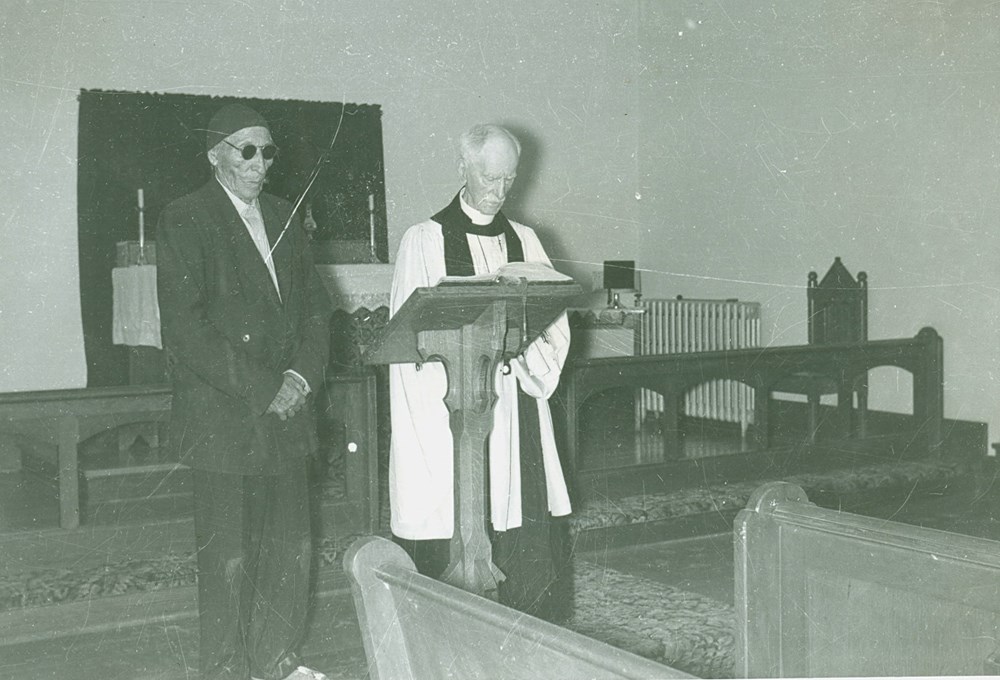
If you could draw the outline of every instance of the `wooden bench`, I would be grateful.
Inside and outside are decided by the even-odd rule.
[[[375,536],[357,540],[344,556],[344,566],[349,575],[372,680],[400,680],[438,678],[511,680],[545,678],[628,678],[643,680],[692,676],[498,604],[493,601],[418,574],[406,553],[392,542]]]
[[[738,625],[736,672],[737,677],[914,676],[998,674],[997,652],[1000,627],[1000,542],[981,539],[819,508],[809,502],[801,488],[781,481],[759,487],[735,521],[735,603]]]
[[[186,474],[187,467],[177,462],[140,466],[128,459],[127,452],[137,436],[143,436],[152,448],[160,444],[157,437],[159,425],[168,422],[173,395],[169,385],[135,385],[129,386],[37,391],[0,394],[0,435],[23,436],[32,441],[55,446],[55,455],[50,459],[29,461],[30,466],[53,474],[58,480],[60,528],[75,530],[81,523],[80,444],[104,431],[118,430],[118,465],[107,470],[87,471],[93,483],[112,482],[115,487],[124,473],[139,472],[152,478],[157,474]],[[320,407],[320,417],[339,429],[338,444],[342,444],[345,469],[347,525],[358,531],[374,531],[378,524],[378,487],[375,376],[370,372],[357,372],[352,374],[328,377]]]
[[[171,392],[168,386],[136,386],[22,392],[0,395],[0,433],[25,435],[33,440],[56,446],[56,459],[44,462],[53,464],[58,475],[60,526],[66,529],[76,528],[80,524],[79,443],[105,430],[131,425],[147,428],[170,417]],[[118,448],[125,450],[127,442],[122,440]]]

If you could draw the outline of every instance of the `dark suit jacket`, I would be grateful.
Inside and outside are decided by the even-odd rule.
[[[162,334],[172,366],[173,396],[170,441],[182,461],[197,469],[248,474],[274,474],[290,460],[303,457],[316,449],[315,418],[310,404],[286,422],[266,411],[283,382],[283,370],[293,369],[307,380],[314,393],[322,389],[328,356],[330,308],[328,295],[312,264],[307,238],[297,217],[273,253],[281,294],[279,299],[265,265],[235,207],[214,177],[202,188],[169,204],[161,215],[157,229],[158,289]],[[262,193],[259,202],[270,243],[274,244],[292,208],[288,201]]]

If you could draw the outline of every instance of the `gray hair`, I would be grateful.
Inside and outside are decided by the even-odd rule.
[[[517,137],[504,127],[493,124],[477,124],[462,134],[459,139],[459,156],[461,160],[469,162],[478,154],[489,139],[496,137],[505,137],[512,143],[519,157],[521,152],[521,144]]]

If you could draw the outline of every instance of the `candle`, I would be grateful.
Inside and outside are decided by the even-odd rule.
[[[368,199],[370,223],[370,246],[371,252],[374,256],[375,248],[375,223],[374,202],[374,198],[373,194],[369,194]]]
[[[139,254],[140,262],[143,258],[144,238],[144,198],[143,189],[139,188],[137,192],[137,196],[139,213]]]

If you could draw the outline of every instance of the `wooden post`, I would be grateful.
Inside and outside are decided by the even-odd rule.
[[[856,423],[854,415],[854,394],[853,387],[848,376],[845,375],[845,371],[842,368],[838,383],[836,416],[837,422],[837,431],[845,434],[849,437],[853,437],[856,433]]]
[[[684,407],[684,394],[679,394],[675,385],[668,380],[661,390],[664,405],[663,418],[661,425],[661,433],[665,458],[672,459],[680,459],[684,457],[684,446],[681,431],[681,414]]]
[[[60,526],[65,529],[74,529],[78,527],[80,522],[78,443],[79,437],[79,423],[77,417],[73,415],[66,415],[58,420],[58,471]]]
[[[345,463],[346,496],[351,506],[351,518],[361,530],[373,533],[377,531],[379,524],[378,482],[378,447],[376,414],[376,378],[370,371],[364,375],[337,378],[329,381],[327,389],[334,392],[331,402],[331,407],[342,413],[339,417],[345,425],[345,440],[346,450],[343,454]]]
[[[768,448],[770,441],[770,421],[769,414],[772,403],[771,386],[758,379],[751,383],[755,393],[754,406],[754,423],[748,428],[750,446],[752,450],[762,450]]]
[[[450,561],[440,580],[464,590],[496,599],[498,584],[504,577],[492,560],[492,549],[486,529],[488,518],[486,456],[487,443],[493,424],[493,408],[497,399],[493,382],[504,349],[507,326],[507,301],[496,301],[487,307],[476,321],[459,329],[421,332],[419,338],[420,353],[428,357],[441,356],[449,376],[461,376],[461,381],[450,379],[444,400],[450,412],[450,423],[453,436],[455,527],[450,546]],[[456,354],[454,347],[462,348]]]
[[[925,327],[918,332],[917,338],[922,344],[922,351],[913,371],[913,392],[914,426],[924,433],[928,452],[935,454],[940,453],[943,436],[943,402],[944,398],[943,353],[943,340],[933,328]]]

